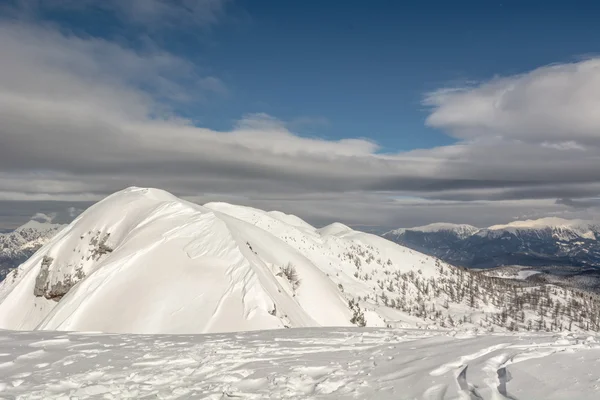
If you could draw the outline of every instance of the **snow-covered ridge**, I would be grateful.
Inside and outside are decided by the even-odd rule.
[[[47,240],[66,225],[57,224],[49,222],[42,222],[34,220],[31,220],[8,233],[0,233],[0,252],[8,252],[17,251],[23,248],[33,247]]]
[[[556,288],[523,287],[504,279],[492,280],[479,274],[455,268],[436,259],[398,245],[378,236],[356,231],[340,223],[317,229],[295,216],[224,203],[194,204],[157,189],[129,188],[112,195],[89,208],[0,283],[0,329],[75,330],[126,333],[203,333],[300,327],[339,326],[377,326],[466,329],[549,329],[600,330],[599,321],[588,319],[600,309],[595,297],[569,304],[576,294]],[[541,297],[559,304],[560,314],[551,322],[537,316],[539,307],[530,302]],[[518,301],[508,314],[505,308],[508,301]]]
[[[112,195],[91,207],[5,280],[0,287],[0,327],[16,329],[35,329],[97,330],[113,332],[211,332],[327,325],[340,326],[351,325],[352,311],[345,296],[326,274],[333,273],[340,253],[356,241],[350,240],[341,241],[335,236],[323,235],[316,229],[297,217],[222,203],[213,203],[202,206],[183,201],[168,193],[157,189],[130,188]],[[282,272],[287,265],[292,265],[302,285],[290,282]],[[393,247],[398,247],[382,239],[373,237]],[[390,255],[399,261],[400,254]],[[375,324],[382,319],[374,315]]]
[[[408,228],[401,228],[390,231],[383,235],[401,235],[408,231],[425,232],[429,233],[438,232],[452,232],[459,238],[463,239],[473,235],[486,236],[501,236],[503,232],[508,232],[514,234],[521,232],[550,231],[555,238],[565,240],[572,240],[578,238],[582,238],[595,240],[597,232],[600,232],[600,222],[580,220],[576,219],[572,220],[554,217],[549,217],[533,220],[514,221],[506,224],[495,225],[485,228],[479,228],[466,224],[440,223],[435,223],[423,226]]]
[[[479,228],[466,224],[440,223],[433,223],[427,225],[409,228],[402,228],[391,231],[385,234],[400,235],[404,233],[408,230],[410,231],[425,232],[451,232],[462,238],[467,237],[473,234],[479,230]]]
[[[510,223],[502,225],[496,225],[486,228],[490,231],[505,231],[514,233],[521,231],[552,230],[554,236],[560,239],[569,240],[578,237],[595,240],[599,225],[597,222],[581,220],[570,220],[553,217],[534,220],[514,221]]]
[[[50,223],[50,218],[46,216],[46,221],[32,220],[10,232],[6,233],[0,233],[0,280],[2,280],[10,270],[26,260],[39,248],[49,240],[62,229],[65,225]],[[42,214],[36,216],[38,220]]]

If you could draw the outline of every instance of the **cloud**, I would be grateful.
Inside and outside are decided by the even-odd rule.
[[[71,206],[67,208],[67,215],[71,218],[73,218],[77,216],[82,212],[84,211],[83,209],[74,207],[75,206]]]
[[[55,214],[48,215],[43,213],[37,212],[29,219],[39,222],[44,223],[48,223],[52,222],[52,221],[55,216]]]
[[[582,148],[586,145],[598,145],[600,141],[600,115],[597,111],[600,106],[600,58],[592,58],[577,62],[545,66],[517,76],[500,77],[472,86],[436,90],[426,96],[425,104],[434,108],[426,121],[429,126],[447,130],[458,138],[471,140],[498,137],[532,143],[543,142],[550,145]]]
[[[206,28],[217,24],[224,13],[229,0],[104,0],[100,1],[94,0],[15,0],[10,8],[11,14],[34,18],[45,12],[59,10],[75,12],[107,12],[111,13],[128,24],[150,31],[167,28],[196,27]]]
[[[556,200],[556,204],[563,205],[576,209],[585,209],[596,208],[600,207],[600,198],[578,199],[564,198],[560,198]]]
[[[589,71],[597,60],[543,68],[524,75],[496,79],[459,90],[440,90],[429,95],[427,101],[433,108],[427,124],[449,130],[460,142],[449,146],[383,155],[378,144],[366,139],[349,138],[334,140],[298,136],[295,124],[261,113],[243,115],[229,130],[217,131],[199,126],[177,114],[177,104],[228,93],[217,76],[202,74],[198,67],[161,49],[135,50],[117,43],[22,23],[0,22],[0,54],[11,54],[0,59],[0,201],[48,202],[53,201],[90,202],[130,185],[159,187],[199,202],[224,199],[257,207],[296,213],[319,225],[337,220],[357,225],[408,226],[438,221],[463,222],[484,226],[525,215],[588,216],[593,210],[574,207],[556,198],[580,201],[597,196],[600,191],[600,155],[592,129],[596,117],[589,112],[586,124],[583,116],[549,108],[541,115],[538,96],[552,97],[569,96],[585,111],[595,106],[595,98],[581,94],[588,88],[569,92],[565,79],[577,87],[579,80],[573,77],[580,71],[593,82]],[[578,119],[568,136],[565,126]],[[554,99],[543,104],[563,104],[563,100]],[[398,201],[408,196],[417,201]]]

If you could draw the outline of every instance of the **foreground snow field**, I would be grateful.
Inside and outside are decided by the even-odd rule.
[[[536,334],[521,335],[489,334],[482,336],[434,331],[342,328],[307,328],[204,335],[133,335],[85,333],[0,331],[0,398],[16,399],[219,399],[232,398],[255,399],[293,399],[316,398],[349,399],[562,399],[600,399],[600,343],[592,336]]]

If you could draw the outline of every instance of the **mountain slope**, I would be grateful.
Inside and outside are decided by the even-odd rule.
[[[64,225],[51,223],[49,219],[45,221],[41,220],[32,220],[10,232],[4,233],[0,233],[0,281],[4,279],[11,269],[15,268],[19,265],[24,262],[44,244],[49,240],[64,227]]]
[[[486,268],[509,265],[546,266],[550,265],[586,267],[600,265],[600,225],[594,222],[577,220],[568,220],[557,218],[545,218],[537,220],[517,221],[504,225],[498,225],[469,231],[454,229],[431,229],[425,230],[420,227],[394,230],[387,233],[383,236],[402,245],[433,255],[453,264],[475,268]]]
[[[548,285],[529,286],[452,267],[436,259],[400,246],[378,236],[355,231],[340,223],[317,229],[294,216],[223,203],[192,204],[158,189],[130,188],[112,195],[91,207],[0,283],[0,329],[76,330],[133,333],[199,333],[299,327],[336,326],[380,326],[471,329],[598,330],[599,299]]]
[[[410,228],[410,229],[401,228],[388,232],[388,234],[393,235],[402,235],[408,230],[415,232],[440,233],[445,233],[450,234],[459,238],[464,238],[470,236],[480,230],[479,228],[466,224],[437,223],[433,223],[428,225]]]

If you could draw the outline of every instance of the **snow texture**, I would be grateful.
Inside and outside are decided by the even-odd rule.
[[[301,329],[204,335],[134,335],[46,332],[0,332],[0,398],[21,399],[227,399],[232,398],[255,399],[458,399],[546,399],[566,399],[591,400],[600,398],[600,385],[597,372],[600,367],[600,345],[597,337],[569,335],[477,335],[430,331],[345,328],[311,328]]]
[[[406,270],[421,268],[434,274],[434,259],[417,253],[405,254],[405,249],[376,236],[354,231],[340,224],[319,230],[296,217],[277,212],[269,212],[222,203],[213,203],[201,206],[181,200],[166,192],[155,189],[131,188],[112,195],[88,209],[0,284],[0,327],[7,329],[75,330],[132,333],[201,333],[316,326],[349,326],[352,315],[346,295],[340,290],[341,283],[359,293],[373,291],[366,284],[352,277],[354,260],[340,260],[340,255],[354,246],[377,244],[383,256]],[[280,271],[289,264],[293,264],[300,280],[299,286],[287,281]],[[371,319],[375,325],[384,323],[375,312]],[[334,274],[340,278],[336,282],[326,276]]]
[[[407,229],[403,228],[397,229],[389,232],[386,234],[397,235],[401,235],[407,230],[421,232],[452,232],[457,236],[461,238],[465,238],[471,236],[480,229],[471,225],[463,224],[441,223],[434,223],[428,225],[410,228]]]

